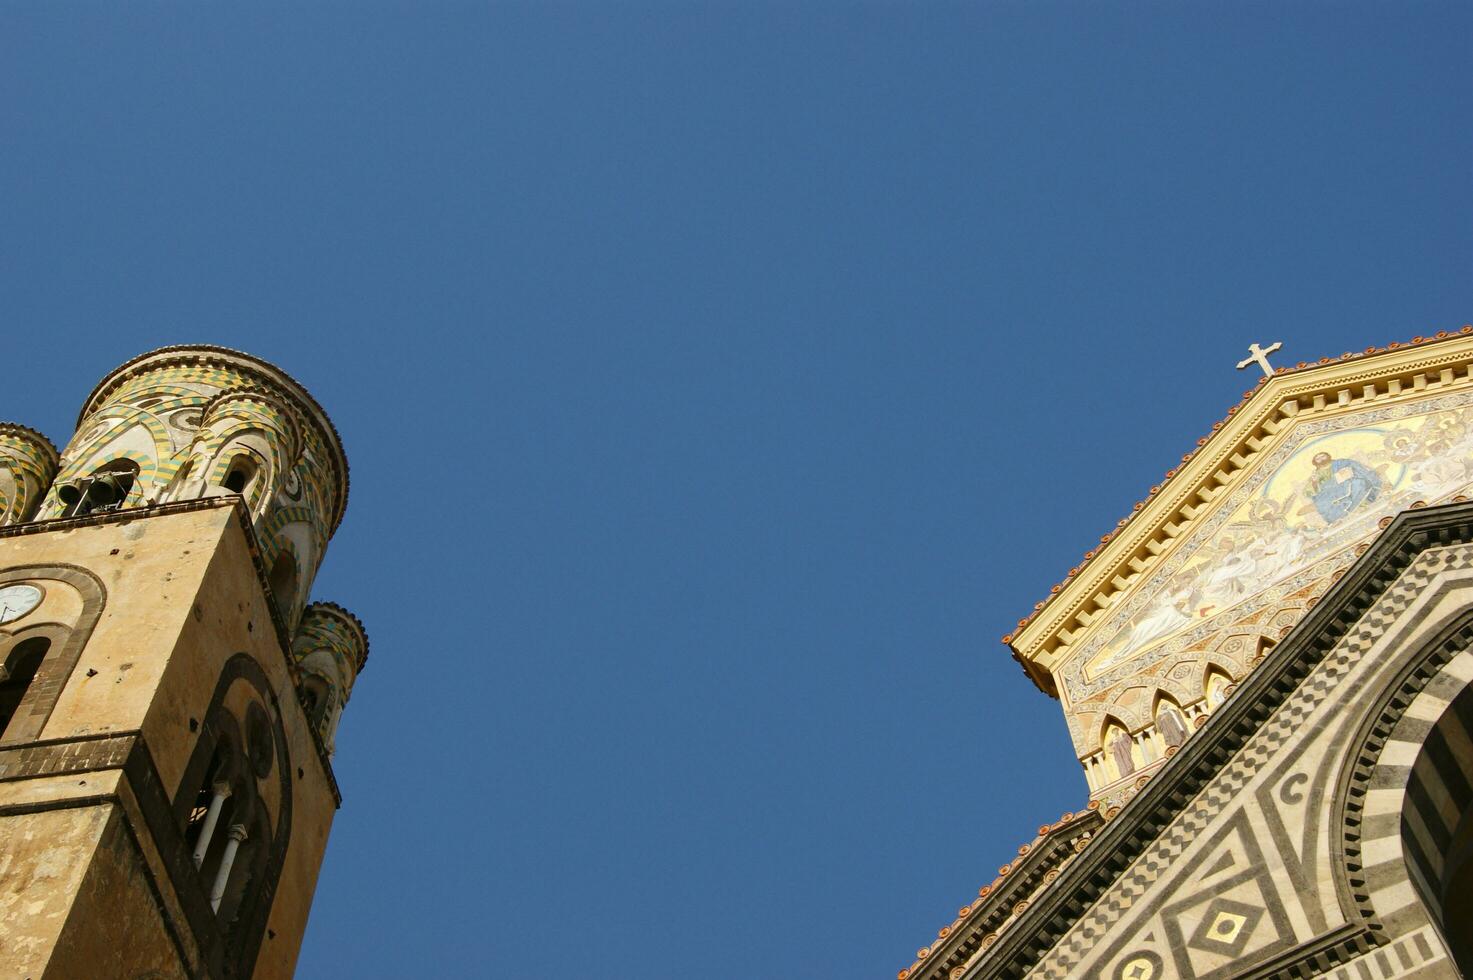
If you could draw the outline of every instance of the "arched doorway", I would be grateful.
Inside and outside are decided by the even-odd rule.
[[[1453,955],[1456,965],[1463,976],[1473,976],[1473,682],[1456,693],[1421,740],[1421,747],[1408,779],[1401,820],[1403,850],[1414,885]],[[1424,691],[1424,702],[1434,696]],[[1466,652],[1459,659],[1470,658]]]

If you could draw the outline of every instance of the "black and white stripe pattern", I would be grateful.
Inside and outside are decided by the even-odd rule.
[[[1384,746],[1370,779],[1364,805],[1361,847],[1366,889],[1377,919],[1394,935],[1401,924],[1411,925],[1408,910],[1420,901],[1435,919],[1441,916],[1443,865],[1454,832],[1463,814],[1473,807],[1473,650],[1464,650],[1447,663],[1409,705]]]
[[[1435,967],[1423,972],[1435,976],[1445,976],[1446,961],[1441,956],[1439,943],[1430,925],[1424,927],[1384,947],[1375,949],[1321,976],[1326,980],[1403,980],[1416,975],[1421,968],[1430,964],[1440,964],[1441,968]]]

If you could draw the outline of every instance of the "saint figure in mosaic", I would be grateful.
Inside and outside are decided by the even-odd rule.
[[[1334,523],[1365,503],[1375,501],[1380,494],[1382,482],[1378,474],[1366,466],[1354,460],[1333,458],[1329,453],[1319,452],[1312,458],[1314,469],[1306,491],[1321,517],[1328,523]]]
[[[1157,714],[1157,726],[1167,746],[1179,746],[1185,742],[1188,732],[1185,722],[1175,707],[1167,704],[1163,704]]]

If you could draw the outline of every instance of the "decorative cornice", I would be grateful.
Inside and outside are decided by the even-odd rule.
[[[1454,364],[1467,375],[1473,365],[1473,324],[1409,341],[1280,369],[1243,394],[1243,402],[1232,407],[1163,478],[1066,576],[1003,640],[1030,678],[1046,693],[1057,697],[1047,659],[1052,650],[1069,642],[1104,606],[1106,597],[1120,591],[1171,546],[1197,514],[1211,507],[1211,502],[1301,410],[1325,411],[1362,405],[1369,400],[1401,396],[1417,390],[1431,390],[1455,380]]]
[[[1368,608],[1424,550],[1473,541],[1473,501],[1404,511],[1239,686],[1240,690],[1211,715],[1206,723],[1093,838],[1087,848],[1029,906],[1000,939],[977,978],[1022,978],[1107,888],[1114,882],[1260,727],[1361,618]]]
[[[104,377],[87,397],[79,414],[77,425],[79,430],[90,415],[106,400],[107,396],[131,378],[159,367],[188,364],[217,364],[239,371],[264,383],[268,388],[279,387],[302,403],[303,414],[316,421],[330,452],[330,462],[338,477],[338,493],[330,528],[335,532],[345,513],[349,492],[349,469],[339,433],[327,413],[303,385],[281,368],[257,356],[229,348],[211,345],[179,345],[156,349],[128,360]]]

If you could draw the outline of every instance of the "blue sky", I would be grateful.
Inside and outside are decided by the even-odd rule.
[[[998,640],[1254,382],[1232,368],[1252,341],[1282,340],[1289,363],[1404,339],[1473,321],[1472,6],[1450,3],[617,3],[34,6],[0,7],[0,301],[10,362],[0,413],[66,442],[81,399],[107,370],[143,349],[189,341],[237,346],[281,364],[309,386],[340,426],[353,469],[351,505],[314,589],[363,616],[374,651],[343,722],[335,765],[344,792],[301,957],[300,976],[893,977],[1039,826],[1087,799],[1056,704],[1030,685]]]

